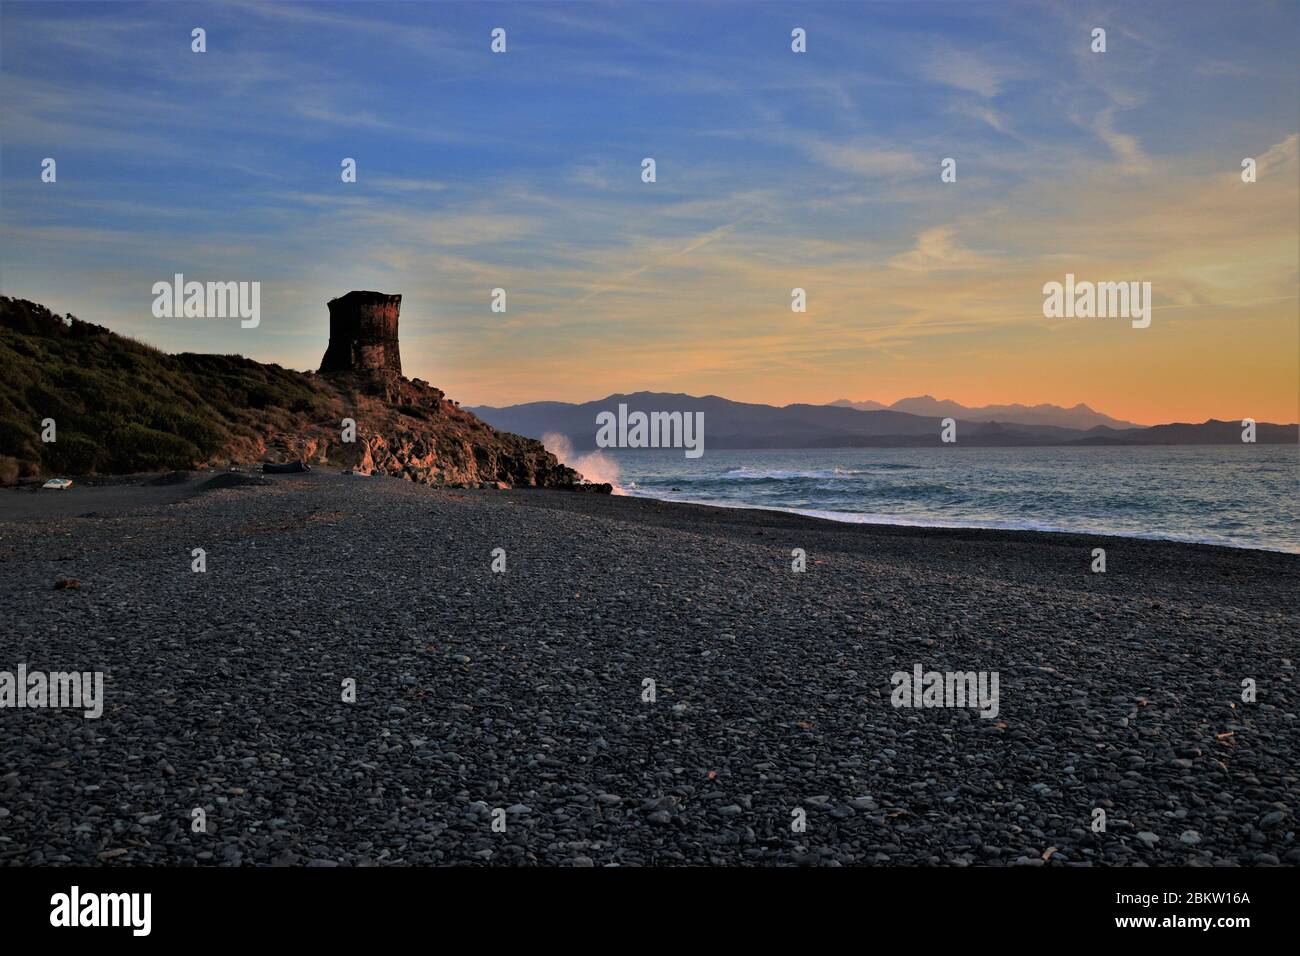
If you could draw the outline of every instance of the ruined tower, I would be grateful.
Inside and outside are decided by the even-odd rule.
[[[330,325],[329,343],[320,367],[320,373],[366,370],[392,371],[400,375],[402,370],[398,339],[398,321],[402,296],[372,291],[353,291],[329,301]]]

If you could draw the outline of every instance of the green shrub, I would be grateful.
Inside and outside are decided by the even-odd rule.
[[[6,416],[0,419],[0,454],[22,458],[30,457],[39,443],[39,420],[27,422]]]
[[[78,414],[79,410],[63,397],[65,393],[59,394],[37,382],[26,389],[26,406],[37,414],[37,421],[50,417],[62,422],[65,426],[72,424],[71,420]]]
[[[202,459],[202,453],[193,443],[184,438],[151,429],[135,422],[113,432],[106,443],[110,456],[111,471],[124,473],[146,471],[183,469],[195,467]]]
[[[183,411],[158,407],[153,413],[148,422],[149,427],[157,431],[182,436],[193,444],[202,452],[206,454],[214,453],[224,444],[226,437],[224,431],[208,421]]]
[[[271,389],[261,386],[255,385],[248,390],[248,404],[252,407],[259,410],[279,404],[277,397]]]
[[[103,448],[92,438],[76,433],[59,434],[56,441],[44,444],[42,448],[45,468],[48,473],[67,475],[82,475],[92,473],[104,465],[107,457]]]

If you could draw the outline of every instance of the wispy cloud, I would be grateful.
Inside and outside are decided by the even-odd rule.
[[[940,270],[989,268],[993,262],[991,257],[979,254],[958,244],[955,238],[955,227],[941,226],[926,230],[917,237],[916,244],[912,250],[889,259],[890,267],[916,272],[930,272]]]
[[[989,99],[998,96],[1007,82],[1016,75],[1014,68],[1002,63],[985,59],[974,52],[949,45],[943,45],[930,53],[918,63],[921,74],[932,82],[948,86]]]
[[[600,294],[618,289],[634,278],[670,263],[678,261],[729,233],[738,223],[732,222],[690,239],[684,245],[665,255],[657,255],[649,262],[618,277],[611,282],[595,288],[579,301],[584,304]]]
[[[911,152],[903,149],[863,144],[847,144],[813,141],[807,147],[809,154],[818,161],[834,169],[866,177],[894,177],[919,173],[922,167],[921,161]]]
[[[1115,159],[1129,172],[1147,172],[1150,167],[1150,161],[1136,136],[1118,131],[1115,126],[1115,108],[1109,108],[1099,113],[1084,124],[1102,140],[1111,151]]]

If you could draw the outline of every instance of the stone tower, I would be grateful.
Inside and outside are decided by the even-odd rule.
[[[392,295],[371,291],[353,291],[329,301],[330,325],[329,345],[320,365],[320,373],[366,370],[392,371],[400,375],[402,371],[398,338],[398,324],[401,301],[401,294]]]

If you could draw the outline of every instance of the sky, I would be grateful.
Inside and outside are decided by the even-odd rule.
[[[0,3],[0,289],[170,350],[236,353],[298,369],[316,368],[328,342],[327,300],[357,288],[400,294],[403,369],[467,405],[594,400],[615,392],[670,391],[773,404],[934,396],[966,403],[1081,403],[1130,421],[1300,420],[1300,168],[1297,163],[1299,10],[1298,2],[1071,3],[1055,3],[221,3]],[[259,281],[261,324],[244,329],[237,319],[155,318],[152,285],[180,273],[196,281]],[[1152,283],[1152,324],[1139,330],[1126,319],[1045,318],[1043,285],[1069,275],[1093,281]],[[56,159],[57,182],[41,182],[43,158]],[[791,289],[806,290],[807,312],[791,311]],[[191,52],[193,28],[206,30],[207,52]],[[356,159],[357,182],[341,181],[343,158]],[[791,52],[794,28],[806,30],[807,53]],[[941,182],[942,159],[956,160],[956,182]],[[1091,51],[1093,28],[1106,29],[1106,52]],[[1257,181],[1242,182],[1243,158],[1256,159]],[[506,30],[506,53],[489,49],[496,27]],[[491,311],[494,288],[506,290],[506,313]],[[644,158],[656,160],[656,182],[642,182]]]

